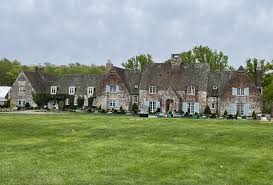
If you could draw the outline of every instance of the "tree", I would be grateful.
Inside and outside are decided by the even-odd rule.
[[[127,62],[122,63],[122,66],[126,69],[134,71],[145,71],[143,70],[147,67],[146,66],[152,63],[154,63],[154,62],[151,55],[149,54],[146,55],[142,54],[131,58],[127,60]]]
[[[211,111],[209,106],[207,105],[204,110],[204,114],[208,116],[209,115],[211,114]]]
[[[213,50],[211,49],[207,46],[200,46],[202,45],[194,47],[192,50],[191,50],[184,52],[183,51],[180,55],[180,58],[183,63],[207,63],[212,71],[220,70],[221,71],[229,69],[230,67],[228,64],[228,56],[223,53],[222,51],[218,52],[217,50]],[[166,63],[170,62],[170,60],[167,60]]]
[[[37,104],[38,108],[41,108],[42,107],[50,101],[52,97],[48,94],[44,93],[32,93],[33,99],[33,101]]]
[[[138,112],[138,106],[135,102],[132,107],[132,112],[135,114],[139,113]]]

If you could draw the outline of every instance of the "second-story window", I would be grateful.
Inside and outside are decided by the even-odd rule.
[[[237,91],[237,95],[240,96],[244,96],[245,95],[244,88],[238,88]]]
[[[69,95],[74,95],[75,93],[76,88],[74,87],[69,87]]]
[[[187,95],[195,95],[195,87],[191,86],[187,88]]]
[[[19,86],[19,93],[25,93],[25,86]]]
[[[117,91],[117,89],[115,85],[110,85],[110,92],[112,93],[116,93]]]
[[[156,94],[156,86],[149,86],[149,94]]]
[[[94,87],[88,87],[87,90],[87,94],[88,96],[92,96],[94,93]]]
[[[55,94],[57,93],[57,86],[51,86],[51,92],[50,93],[54,95]]]

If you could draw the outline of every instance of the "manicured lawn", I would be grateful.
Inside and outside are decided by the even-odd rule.
[[[143,119],[130,117],[101,116],[80,114],[62,115],[12,115],[0,114],[0,184],[7,185],[110,185],[131,185],[135,184],[142,185],[198,185],[256,185],[260,184],[267,185],[273,184],[273,124],[250,121],[203,120],[165,119]]]

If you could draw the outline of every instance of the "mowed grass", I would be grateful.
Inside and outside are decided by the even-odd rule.
[[[142,119],[135,117],[104,116],[83,114],[55,115],[14,115],[0,114],[0,184],[7,185],[133,185],[207,185],[256,185],[260,184],[267,185],[273,184],[273,124],[250,121],[204,120],[170,119]]]

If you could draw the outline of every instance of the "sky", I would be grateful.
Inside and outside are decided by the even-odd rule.
[[[169,58],[171,54],[189,50],[198,45],[208,46],[213,49],[224,52],[229,58],[230,64],[237,67],[245,63],[246,59],[255,57],[269,60],[273,59],[273,0],[267,0],[148,0],[0,0],[0,58],[16,59],[24,64],[33,65],[48,62],[55,64],[65,64],[73,62],[88,64],[104,65],[109,59],[118,66],[133,56],[148,53],[152,55],[155,62],[163,62]]]

